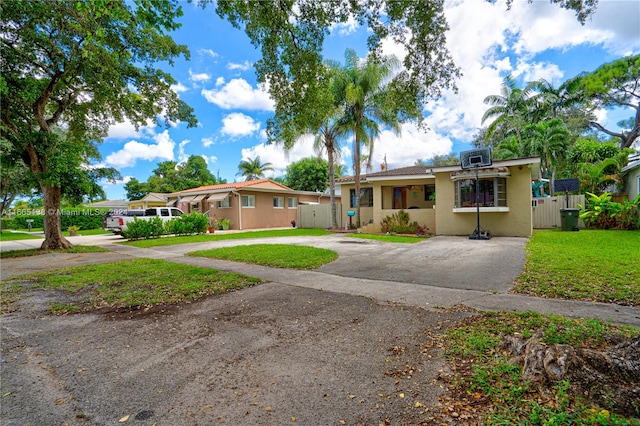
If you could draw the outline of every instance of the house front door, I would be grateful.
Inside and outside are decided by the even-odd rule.
[[[407,203],[406,194],[407,192],[406,187],[393,187],[393,209],[406,209]]]

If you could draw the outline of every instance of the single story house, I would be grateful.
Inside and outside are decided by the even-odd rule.
[[[622,169],[622,173],[624,177],[625,181],[625,186],[624,191],[627,195],[629,201],[633,201],[637,197],[640,192],[640,154],[630,157],[627,165]]]
[[[361,175],[360,207],[361,213],[360,221],[364,232],[381,232],[381,223],[383,219],[402,209],[409,213],[411,220],[427,226],[432,235],[471,235],[477,227],[477,211],[475,183],[476,170],[463,170],[460,165],[447,166],[412,166]],[[481,229],[490,231],[493,236],[512,236],[527,237],[532,235],[532,181],[540,178],[540,157],[527,157],[493,162],[492,166],[478,169]],[[353,176],[339,178],[336,183],[341,187],[343,213],[355,209],[355,185]]]
[[[167,194],[161,193],[156,193],[150,192],[142,198],[143,199],[130,201],[128,207],[131,210],[152,208],[155,207],[165,207],[167,204]]]
[[[241,230],[271,228],[292,227],[292,221],[297,221],[297,205],[330,203],[329,195],[320,192],[302,191],[293,190],[284,185],[270,179],[263,179],[206,186],[181,191],[167,195],[166,206],[176,206],[186,213],[197,212],[208,214],[211,223],[219,218],[226,218],[231,220],[230,229]]]
[[[83,205],[88,208],[103,209],[101,208],[116,210],[127,210],[129,201],[124,200],[105,200],[101,201],[91,203],[85,204]]]

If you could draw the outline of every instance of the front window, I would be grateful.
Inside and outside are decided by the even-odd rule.
[[[245,208],[255,208],[255,195],[242,195],[242,207]]]
[[[288,197],[288,208],[297,208],[298,204],[298,199],[294,197]]]
[[[479,180],[479,184],[478,199],[476,196],[476,183],[474,179],[459,180],[455,182],[455,208],[476,207],[478,203],[480,207],[507,207],[506,192],[506,178],[495,178],[487,178]]]
[[[373,207],[373,188],[360,188],[360,207]],[[355,189],[350,189],[350,208],[355,208],[356,204]]]
[[[232,208],[231,195],[228,195],[225,199],[217,202],[217,207],[220,208]]]
[[[274,196],[273,199],[273,207],[276,208],[284,208],[284,197],[280,196]]]

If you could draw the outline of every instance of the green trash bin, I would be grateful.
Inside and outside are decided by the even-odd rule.
[[[561,231],[578,231],[579,229],[578,225],[579,215],[580,209],[574,208],[566,208],[564,209],[560,209],[561,217]]]

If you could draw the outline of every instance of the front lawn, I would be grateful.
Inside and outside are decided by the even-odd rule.
[[[536,230],[527,245],[525,270],[517,279],[513,291],[534,296],[592,301],[640,306],[640,240],[640,231],[594,230],[581,230],[577,233],[557,230]]]
[[[203,234],[184,236],[170,236],[160,238],[122,242],[122,244],[130,245],[141,248],[146,248],[158,246],[193,243],[208,242],[224,240],[246,239],[253,238],[265,238],[295,236],[322,236],[332,234],[322,229],[297,229],[267,230],[239,232],[235,232],[223,234]]]
[[[75,245],[68,249],[47,250],[37,249],[30,249],[16,250],[0,251],[0,258],[4,259],[9,258],[24,257],[40,255],[50,253],[88,253],[109,252],[109,250],[98,246],[91,246]]]
[[[0,234],[0,241],[22,240],[29,239],[43,239],[43,236],[39,235],[34,235],[24,232],[17,232],[5,231],[3,230]]]
[[[127,261],[66,268],[20,276],[2,283],[3,303],[2,310],[7,310],[5,303],[17,300],[22,293],[31,289],[54,290],[69,293],[65,302],[54,303],[51,307],[52,313],[65,313],[95,309],[99,307],[106,307],[112,309],[128,309],[195,300],[205,296],[243,288],[263,282],[263,280],[234,273],[223,272],[209,268],[192,266],[151,259],[136,259]]]
[[[186,254],[190,256],[197,256],[257,264],[271,267],[297,269],[315,269],[327,263],[334,261],[338,256],[337,252],[330,250],[305,246],[278,244],[257,244],[253,245],[243,245],[206,250],[196,251]]]

